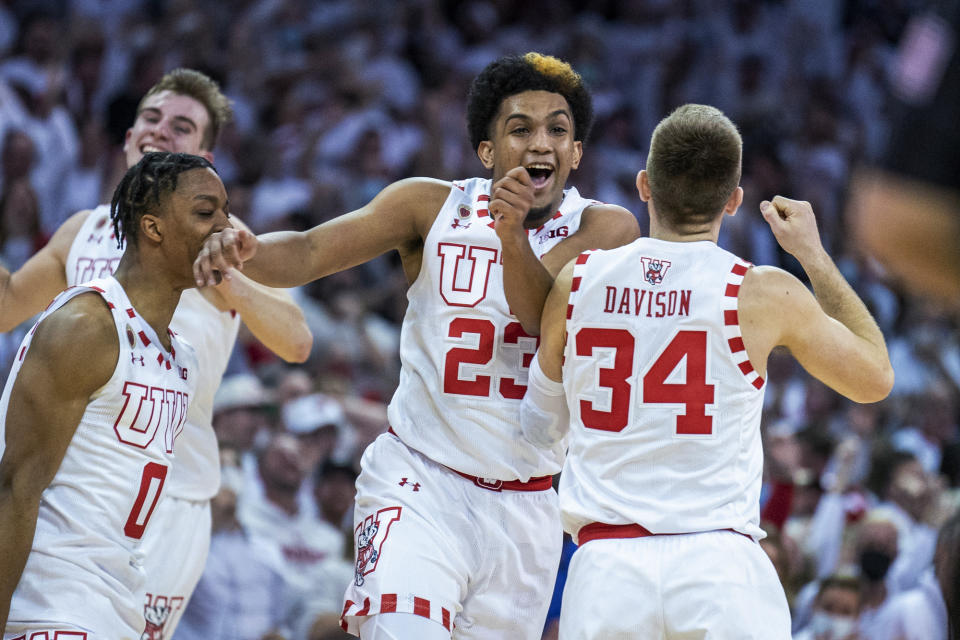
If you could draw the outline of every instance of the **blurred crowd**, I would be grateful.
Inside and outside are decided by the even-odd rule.
[[[652,128],[674,107],[687,102],[713,103],[738,123],[744,139],[744,203],[738,215],[724,223],[720,244],[757,264],[773,264],[803,275],[777,244],[759,214],[758,203],[778,193],[812,202],[827,248],[882,324],[897,378],[891,397],[876,405],[852,405],[801,371],[788,354],[774,354],[770,363],[763,425],[765,441],[764,542],[792,599],[797,638],[846,638],[822,631],[858,620],[865,638],[887,638],[928,589],[938,533],[957,509],[960,478],[960,341],[956,316],[916,297],[849,242],[844,213],[850,171],[881,153],[889,125],[887,75],[908,17],[924,9],[927,0],[531,0],[520,4],[503,0],[231,0],[0,0],[0,260],[11,271],[23,264],[72,212],[106,202],[125,167],[120,148],[140,98],[166,71],[179,66],[199,69],[217,80],[234,103],[235,121],[224,130],[214,155],[234,212],[257,232],[307,228],[364,204],[389,182],[416,174],[450,180],[484,174],[465,133],[464,104],[471,77],[497,55],[535,50],[565,58],[583,75],[594,94],[597,122],[572,183],[587,196],[626,206],[646,225],[645,210],[633,187]],[[175,638],[336,638],[343,586],[353,577],[352,488],[363,447],[386,428],[386,405],[398,380],[400,327],[407,283],[395,254],[295,290],[316,340],[307,365],[287,367],[248,335],[239,342],[216,402],[214,424],[222,450],[223,488],[214,502],[214,536],[208,566]],[[0,337],[4,372],[27,326]],[[222,634],[227,619],[240,631]]]

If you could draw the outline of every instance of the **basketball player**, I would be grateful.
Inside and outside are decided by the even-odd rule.
[[[0,626],[5,640],[48,638],[139,638],[145,627],[140,589],[145,578],[143,537],[163,496],[177,438],[198,384],[197,358],[192,348],[168,327],[183,290],[193,286],[191,263],[207,235],[229,226],[225,187],[207,160],[184,154],[151,153],[127,172],[114,195],[110,214],[117,237],[127,244],[115,274],[66,290],[53,301],[23,342],[0,401],[4,438],[0,463],[0,538],[5,542],[0,561]]]
[[[266,288],[239,275],[218,287],[185,291],[171,325],[196,348],[200,364],[199,385],[181,441],[175,467],[167,480],[165,500],[153,517],[155,525],[144,541],[148,579],[144,596],[145,613],[158,630],[153,640],[169,639],[202,572],[209,547],[210,525],[209,500],[217,493],[219,482],[219,452],[211,424],[214,393],[219,385],[237,335],[241,318],[259,340],[287,361],[305,361],[313,340],[302,313],[287,292]],[[107,204],[93,210],[77,212],[57,230],[50,242],[13,275],[0,267],[0,328],[8,330],[43,309],[49,300],[63,288],[110,275],[119,263],[123,250],[115,242]],[[180,69],[169,72],[143,97],[134,124],[127,132],[124,150],[128,167],[134,166],[147,151],[177,151],[201,156],[212,162],[215,140],[232,113],[228,101],[214,81],[197,71]],[[242,222],[232,217],[230,223],[244,228]]]
[[[560,638],[790,638],[789,608],[774,568],[756,541],[765,536],[758,523],[762,460],[760,424],[767,356],[776,345],[786,346],[810,374],[856,402],[876,402],[888,394],[894,378],[882,336],[872,317],[822,248],[810,204],[779,197],[760,208],[780,245],[799,260],[813,286],[813,295],[792,275],[773,267],[755,267],[715,245],[722,220],[740,207],[741,138],[734,124],[712,106],[684,105],[662,121],[654,131],[646,167],[636,182],[650,213],[651,236],[610,251],[585,252],[562,269],[544,309],[542,343],[532,367],[520,417],[526,437],[548,450],[569,435],[569,450],[559,484],[563,525],[581,547],[573,558],[564,592],[560,626]]]
[[[402,379],[389,407],[390,432],[380,436],[364,453],[355,506],[356,572],[343,609],[343,627],[366,640],[387,638],[492,638],[531,639],[540,638],[561,550],[562,535],[551,478],[560,468],[563,450],[541,451],[522,441],[517,415],[526,384],[527,365],[536,348],[540,308],[558,268],[587,248],[617,246],[638,237],[638,224],[627,210],[582,198],[574,188],[564,189],[570,171],[577,168],[591,122],[591,99],[579,76],[566,63],[554,58],[532,53],[498,59],[486,67],[473,82],[467,106],[468,131],[481,162],[494,176],[448,183],[424,178],[406,179],[387,187],[365,207],[302,233],[280,232],[257,238],[238,230],[226,230],[210,239],[194,267],[199,283],[211,283],[214,270],[224,271],[243,262],[245,273],[273,286],[301,284],[397,249],[410,284],[401,340]]]

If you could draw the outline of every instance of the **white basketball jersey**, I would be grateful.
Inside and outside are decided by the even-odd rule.
[[[215,495],[219,487],[219,452],[212,425],[213,398],[227,365],[239,329],[240,319],[235,312],[221,312],[204,298],[196,288],[184,291],[171,323],[171,328],[188,339],[197,352],[201,368],[196,396],[191,404],[187,425],[180,439],[175,469],[171,473],[167,490],[168,495],[189,500],[207,500]],[[67,282],[70,286],[113,274],[124,250],[117,247],[108,205],[101,205],[92,211],[81,227],[70,249],[66,265]]]
[[[560,502],[565,529],[574,535],[587,523],[639,524],[654,533],[685,533],[729,528],[760,539],[759,506],[762,465],[760,426],[764,382],[751,367],[741,338],[737,309],[739,286],[750,265],[711,242],[670,242],[645,237],[617,249],[583,253],[576,262],[569,301],[563,379],[571,417],[569,451],[560,481]]]
[[[422,264],[418,278],[408,290],[408,306],[403,323],[400,344],[401,380],[389,406],[389,422],[403,442],[435,461],[464,473],[490,479],[513,480],[555,474],[562,463],[562,450],[547,452],[532,446],[522,438],[519,422],[519,406],[526,389],[528,367],[539,339],[527,335],[507,305],[503,285],[501,245],[488,210],[492,180],[478,178],[456,182],[424,241]],[[573,188],[566,191],[558,212],[540,228],[528,230],[529,241],[538,257],[579,228],[582,211],[597,202],[582,198]]]
[[[93,291],[100,293],[112,311],[120,352],[115,371],[106,384],[92,394],[62,462],[50,485],[42,492],[36,531],[26,566],[11,603],[10,623],[61,622],[91,629],[111,629],[107,624],[124,625],[135,630],[143,627],[142,602],[134,595],[144,581],[140,543],[158,501],[163,497],[177,437],[182,430],[198,377],[194,350],[171,331],[171,349],[167,353],[151,326],[136,313],[119,283],[110,276],[62,292],[41,316],[38,324],[77,295]],[[29,349],[36,326],[23,340],[0,401],[0,448],[2,452],[10,394]]]

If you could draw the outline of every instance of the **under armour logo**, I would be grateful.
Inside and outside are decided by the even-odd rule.
[[[141,365],[141,366],[145,366],[144,357],[145,356],[137,356],[133,354],[131,354],[131,362],[134,363],[138,361],[138,359]]]
[[[411,485],[414,492],[418,492],[421,485],[417,482],[409,482],[407,477],[403,477],[399,483],[399,486]]]

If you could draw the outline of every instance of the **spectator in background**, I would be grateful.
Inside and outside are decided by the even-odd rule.
[[[173,640],[288,640],[293,638],[285,630],[290,605],[285,578],[276,567],[280,564],[279,550],[268,542],[250,535],[235,517],[239,482],[229,480],[232,475],[225,472],[220,490],[211,501],[212,531],[210,550],[203,574],[173,636]]]
[[[39,200],[30,180],[30,172],[36,160],[34,144],[27,134],[17,129],[9,129],[4,137],[2,149],[2,175],[0,179],[0,257],[6,267],[12,271],[20,267],[45,241],[40,229],[40,217]]]
[[[861,582],[854,576],[834,575],[826,578],[821,582],[814,603],[814,610],[809,624],[802,630],[793,636],[793,640],[858,640],[862,637],[858,632],[858,619],[861,608]]]

